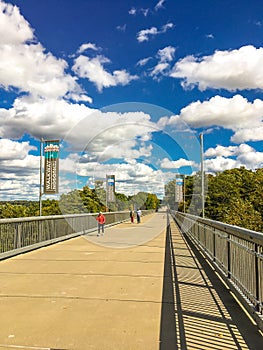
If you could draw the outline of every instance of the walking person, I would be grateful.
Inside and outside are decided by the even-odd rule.
[[[99,212],[99,213],[96,219],[98,223],[98,232],[97,236],[100,236],[100,232],[102,231],[102,235],[104,235],[104,230],[105,220],[106,222],[105,216],[101,213],[103,212]]]
[[[130,218],[132,224],[134,221],[134,213],[132,209],[130,212]]]
[[[137,223],[139,224],[141,221],[141,217],[142,213],[140,209],[141,208],[138,208],[136,213],[137,217]]]

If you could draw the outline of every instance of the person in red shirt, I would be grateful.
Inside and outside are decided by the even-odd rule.
[[[98,223],[98,232],[97,236],[100,236],[100,231],[102,231],[102,235],[104,235],[104,227],[105,223],[106,219],[105,221],[105,216],[101,213],[103,212],[99,212],[99,213],[96,219]]]

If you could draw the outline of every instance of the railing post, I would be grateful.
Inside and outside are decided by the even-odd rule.
[[[227,271],[228,269],[227,274],[227,276],[230,280],[231,276],[231,259],[230,244],[230,235],[228,232],[227,239]]]
[[[205,224],[202,224],[203,229],[204,243],[205,249],[208,250],[207,243],[207,233]]]
[[[255,243],[255,277],[255,296],[258,303],[257,303],[256,307],[256,311],[260,311],[259,299],[260,297],[260,291],[259,272],[259,266],[258,262],[259,258],[257,254],[258,254],[258,245],[259,244]]]
[[[213,231],[213,261],[216,261],[216,234],[215,229],[214,227],[212,233]]]
[[[15,249],[21,248],[21,225],[18,223],[16,226],[16,238],[14,246],[14,250]]]

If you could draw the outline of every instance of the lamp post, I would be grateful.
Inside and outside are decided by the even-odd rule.
[[[40,143],[40,178],[39,195],[39,215],[42,216],[42,194],[43,196],[42,187],[42,169],[43,165],[42,167],[43,150],[43,142],[44,142],[43,138],[41,138]]]
[[[185,175],[183,175],[183,210],[185,214],[185,198],[186,194],[185,189]]]
[[[201,133],[200,136],[200,145],[201,163],[201,193],[202,211],[202,216],[204,219],[204,165],[203,148],[203,133]]]
[[[176,212],[178,210],[178,206],[176,205],[177,201],[177,189],[176,178],[176,174],[175,177],[175,182],[174,191],[175,201],[174,199],[175,207]]]

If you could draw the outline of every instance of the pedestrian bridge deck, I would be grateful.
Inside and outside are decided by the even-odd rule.
[[[83,350],[125,350],[216,349],[263,349],[263,336],[250,320],[201,254],[184,239],[177,227],[171,219],[171,230],[166,230],[166,213],[156,213],[142,218],[141,224],[127,222],[107,228],[104,236],[97,237],[96,232],[20,255],[0,262],[0,350],[21,349],[46,350],[50,349]]]

